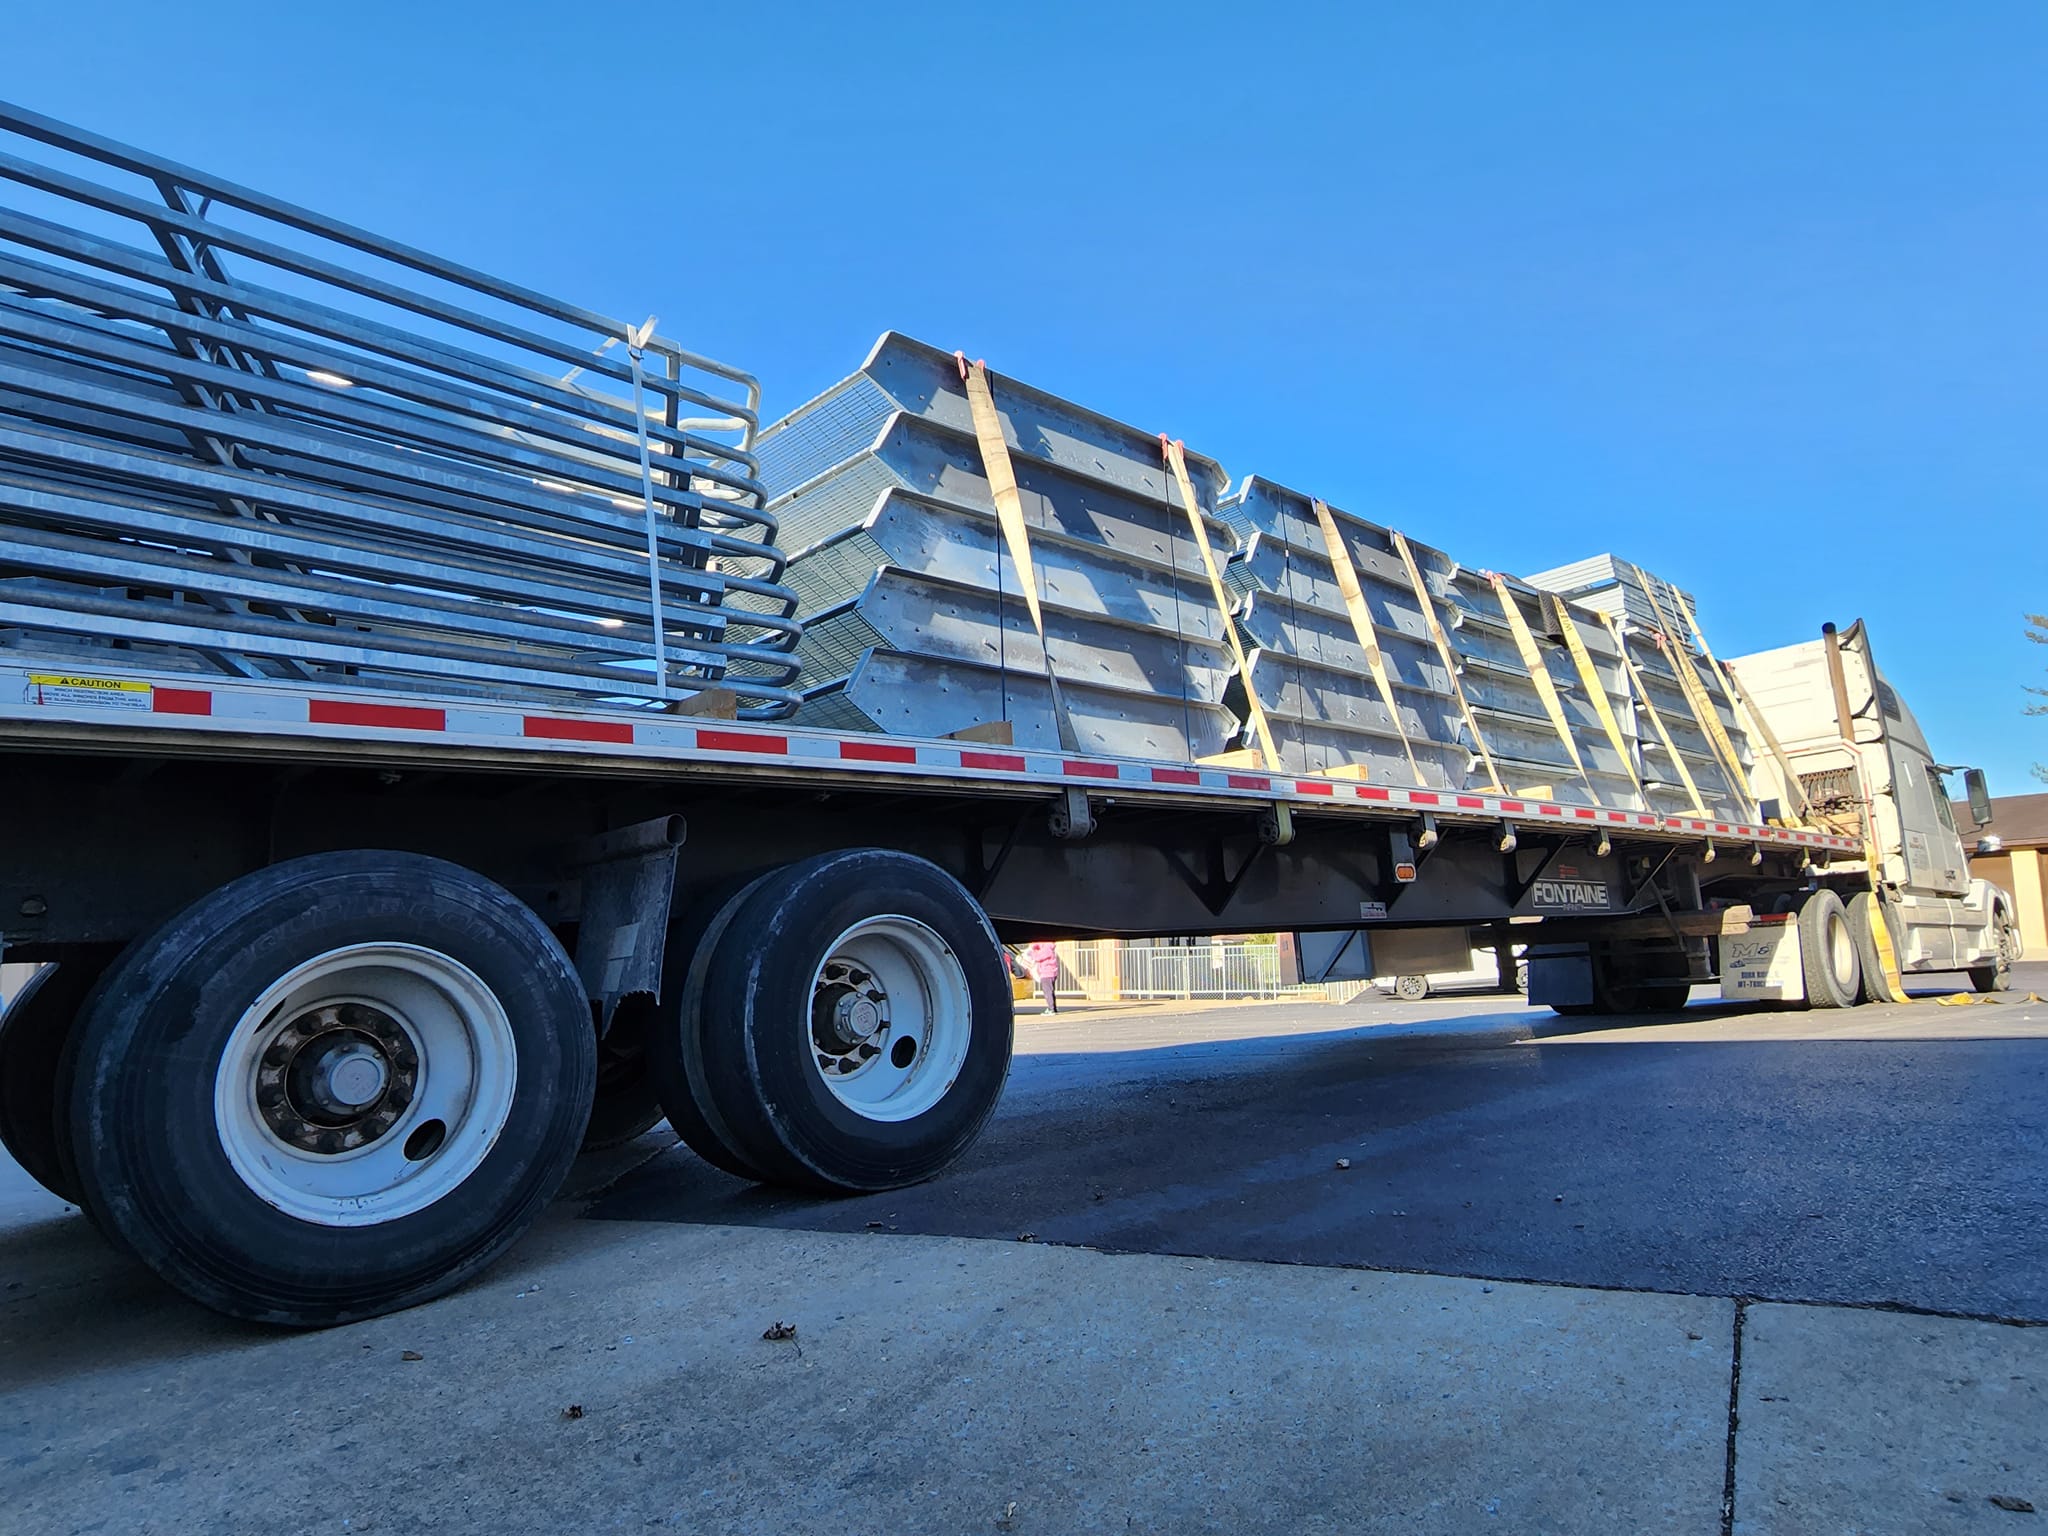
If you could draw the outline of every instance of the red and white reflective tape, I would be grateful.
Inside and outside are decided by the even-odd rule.
[[[1283,799],[1310,806],[1404,807],[1465,819],[1523,819],[1599,829],[1727,839],[1730,843],[1797,847],[1860,855],[1860,842],[1813,831],[1650,814],[1513,797],[1380,785],[1350,780],[1110,758],[933,740],[842,733],[625,710],[537,711],[529,705],[463,699],[401,703],[380,695],[304,691],[292,684],[232,681],[194,688],[192,678],[100,673],[30,665],[0,668],[0,721],[60,721],[117,735],[126,730],[176,729],[230,736],[293,736],[307,740],[514,749],[541,755],[611,756],[724,765],[774,765],[841,774],[900,774],[1005,785],[1022,778],[1121,794],[1196,793],[1209,797]]]

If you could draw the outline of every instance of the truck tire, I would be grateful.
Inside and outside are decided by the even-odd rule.
[[[1808,1007],[1834,1009],[1851,1007],[1862,999],[1862,970],[1855,935],[1845,905],[1834,890],[1824,889],[1814,892],[1799,907],[1796,919]]]
[[[1847,918],[1857,951],[1861,976],[1860,989],[1861,1002],[1886,1003],[1893,1001],[1884,977],[1883,964],[1872,925],[1874,919],[1885,921],[1895,960],[1901,949],[1901,935],[1889,904],[1881,902],[1874,892],[1866,890],[1854,893],[1846,904]]]
[[[2011,988],[2011,967],[2019,947],[2010,921],[2001,913],[1994,929],[1998,950],[1998,957],[1995,963],[1970,969],[1968,974],[1974,990],[1980,993],[2001,992]]]
[[[704,1043],[706,979],[713,954],[742,905],[769,876],[762,875],[736,888],[726,886],[700,900],[688,917],[672,927],[667,943],[661,1006],[649,1053],[650,1080],[674,1130],[691,1150],[713,1166],[736,1177],[757,1182],[767,1181],[769,1174],[744,1154],[712,1095],[706,1070]]]
[[[74,1149],[87,1211],[142,1262],[193,1299],[234,1317],[292,1326],[325,1326],[389,1312],[449,1291],[494,1261],[538,1215],[567,1172],[585,1129],[594,1086],[595,1042],[587,1000],[570,959],[541,919],[502,888],[452,863],[400,852],[336,852],[278,863],[215,890],[129,949],[103,978],[81,1016],[68,1068]]]
[[[825,1192],[868,1193],[930,1179],[961,1154],[986,1124],[1008,1073],[1013,1035],[1011,991],[997,938],[977,903],[955,879],[927,861],[886,849],[834,852],[794,864],[763,879],[737,904],[722,935],[708,946],[700,996],[698,1038],[708,1093],[744,1158],[772,1181]]]
[[[59,1108],[58,1080],[66,1042],[79,1008],[103,966],[70,959],[39,969],[0,1015],[0,1144],[41,1187],[72,1205],[80,1204],[77,1175]]]
[[[610,1025],[597,1045],[596,1085],[589,1121],[580,1147],[583,1152],[601,1151],[624,1145],[649,1132],[664,1119],[647,1064],[647,1050],[657,1009],[654,1000],[640,993],[619,1001]]]
[[[1402,1000],[1411,1001],[1421,1001],[1429,996],[1430,986],[1427,977],[1422,975],[1404,975],[1397,977],[1394,988],[1395,995]]]

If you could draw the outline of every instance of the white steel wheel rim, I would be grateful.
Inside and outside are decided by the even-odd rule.
[[[287,1215],[326,1226],[357,1227],[397,1220],[434,1204],[465,1182],[489,1155],[509,1118],[516,1086],[516,1046],[507,1012],[493,991],[469,968],[439,951],[407,944],[373,943],[336,947],[293,968],[264,991],[238,1019],[217,1069],[214,1099],[216,1133],[233,1170],[256,1196]],[[374,1061],[379,1058],[386,1078],[376,1088]]]
[[[807,1024],[810,1066],[838,1102],[867,1120],[890,1123],[913,1119],[942,1102],[967,1062],[972,1034],[973,1001],[964,965],[938,933],[922,922],[902,916],[881,916],[856,923],[835,938],[812,976]]]

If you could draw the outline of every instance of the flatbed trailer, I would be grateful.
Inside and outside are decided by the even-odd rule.
[[[1010,744],[991,731],[931,739],[795,726],[794,606],[753,455],[758,386],[663,339],[42,118],[0,108],[0,127],[141,184],[141,194],[3,153],[0,176],[46,201],[0,217],[0,957],[41,967],[0,1017],[0,1137],[29,1172],[174,1286],[228,1314],[305,1327],[369,1316],[438,1295],[491,1263],[539,1213],[578,1152],[668,1121],[698,1154],[735,1176],[824,1192],[888,1189],[938,1174],[972,1142],[1000,1096],[1012,1049],[1011,990],[999,943],[1062,935],[1288,932],[1304,980],[1400,970],[1404,935],[1510,926],[1530,946],[1531,996],[1569,1013],[1665,1008],[1717,973],[1723,944],[1788,913],[1823,951],[1841,934],[1837,891],[1871,886],[1868,837],[1853,827],[1681,815],[1213,762],[1165,762]],[[147,230],[154,251],[115,238],[106,223]]]
[[[1606,812],[1542,801],[601,709],[194,678],[11,657],[0,671],[0,801],[10,808],[0,907],[8,959],[55,963],[8,1019],[11,1143],[38,1174],[189,1295],[236,1314],[301,1325],[334,1322],[412,1303],[457,1282],[516,1236],[587,1136],[632,1134],[663,1110],[691,1144],[730,1171],[816,1189],[876,1189],[931,1175],[965,1147],[993,1107],[1010,1055],[1010,992],[995,943],[1055,935],[1301,930],[1303,947],[1369,927],[1383,948],[1409,928],[1539,917],[1641,954],[1681,964],[1660,908],[1797,892],[1855,842],[1805,829]],[[243,1068],[311,1115],[284,1122],[228,1092],[226,1043],[302,1004],[343,1043],[317,1069],[386,1093],[400,1070],[432,1078],[431,1027],[383,949],[445,954],[439,988],[458,997],[477,976],[552,1032],[541,1042],[514,1037],[489,1004],[452,1047],[458,1061],[511,1053],[525,1104],[502,1103],[493,1148],[521,1137],[532,1164],[505,1184],[490,1222],[449,1189],[416,1207],[404,1191],[448,1144],[339,1190],[274,1178],[225,1184],[217,1129],[243,1117],[227,1164],[259,1166],[248,1145],[282,1133],[296,1157],[345,1158],[348,1102],[325,1079],[292,1086],[256,1058]],[[857,1051],[880,1029],[920,1053],[896,1078],[915,1113],[843,1104],[820,1079],[794,1119],[753,1067],[779,1033],[793,1066],[817,1063],[819,1041]],[[352,1007],[404,1024],[411,1052],[360,1065],[383,1041],[350,1025]],[[180,1000],[218,1031],[200,1071],[186,1063]],[[802,989],[773,1021],[762,966],[788,969]],[[307,991],[303,968],[368,945],[370,957]],[[495,975],[549,980],[546,1006]],[[679,1009],[695,1020],[696,1069],[679,1038]],[[927,1053],[943,1074],[934,1097],[915,1069]],[[854,998],[843,1032],[820,1013]],[[453,1130],[475,1098],[436,1117]],[[257,950],[255,975],[227,963]]]

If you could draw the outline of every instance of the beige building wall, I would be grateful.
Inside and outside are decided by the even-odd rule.
[[[2048,959],[2048,848],[2018,848],[1970,859],[1971,875],[1987,880],[2012,895],[2021,938],[2027,959]]]
[[[2021,935],[2027,954],[2034,958],[2048,958],[2048,850],[2025,849],[2014,851],[2011,889],[2020,923]]]

